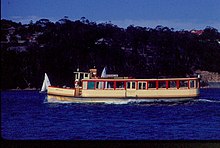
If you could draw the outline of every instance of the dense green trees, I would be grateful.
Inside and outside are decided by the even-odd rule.
[[[102,68],[107,65],[108,73],[117,73],[122,76],[128,76],[149,78],[166,77],[179,77],[193,74],[197,69],[213,71],[220,73],[220,34],[217,29],[210,27],[206,27],[201,35],[194,34],[188,31],[174,31],[173,28],[158,26],[154,29],[150,28],[135,26],[129,26],[125,29],[119,27],[110,23],[105,23],[97,24],[88,20],[83,17],[80,20],[72,21],[65,17],[55,23],[51,22],[47,19],[42,19],[36,22],[25,25],[1,19],[1,89],[21,87],[19,88],[34,87],[40,88],[43,79],[44,73],[47,73],[53,85],[64,85],[73,86],[73,72],[79,67],[81,71],[86,71],[90,68],[96,66],[100,75]],[[9,27],[15,27],[15,32],[10,34],[10,41],[6,43]],[[25,42],[19,43],[19,40],[25,40]],[[21,50],[20,47],[25,47],[25,50]]]

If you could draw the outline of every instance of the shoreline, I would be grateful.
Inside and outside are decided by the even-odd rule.
[[[220,82],[208,82],[208,87],[211,88],[220,88]]]
[[[23,89],[19,88],[15,88],[13,89],[4,89],[4,90],[17,91],[22,91],[26,90],[31,91],[36,91],[41,89],[37,88],[39,89],[35,88],[25,88]]]

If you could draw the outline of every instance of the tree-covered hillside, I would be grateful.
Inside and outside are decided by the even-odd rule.
[[[170,77],[180,77],[194,74],[197,69],[204,70],[220,73],[220,34],[217,29],[211,27],[207,27],[199,32],[195,30],[191,31],[182,30],[178,32],[171,28],[160,26],[153,28],[134,26],[129,26],[125,29],[119,27],[110,23],[102,23],[98,24],[90,21],[83,17],[81,20],[72,21],[65,18],[53,23],[46,19],[42,19],[34,23],[25,24],[17,23],[7,20],[1,20],[1,89],[34,87],[38,88],[41,86],[45,72],[47,73],[53,85],[61,85],[73,86],[73,73],[78,68],[82,71],[87,71],[95,66],[100,74],[104,66],[107,66],[108,73],[116,73],[120,76],[127,76],[147,78]]]

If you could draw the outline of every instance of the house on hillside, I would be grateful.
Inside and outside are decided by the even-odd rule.
[[[13,35],[16,29],[13,27],[11,27],[7,29],[9,34],[11,35],[12,33]]]
[[[204,31],[205,30],[192,30],[190,31],[192,34],[201,35],[202,35]]]

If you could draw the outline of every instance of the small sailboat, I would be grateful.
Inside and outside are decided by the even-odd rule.
[[[107,77],[106,68],[105,66],[101,74],[101,78],[106,78]]]
[[[106,72],[106,68],[105,66],[101,74],[101,78],[106,78],[107,76]],[[99,82],[98,88],[100,89],[103,88],[104,83],[103,82]],[[104,89],[105,88],[107,88],[107,83],[106,81]]]
[[[46,73],[45,74],[44,79],[41,90],[40,92],[44,92],[48,90],[48,86],[51,86],[49,79]]]

